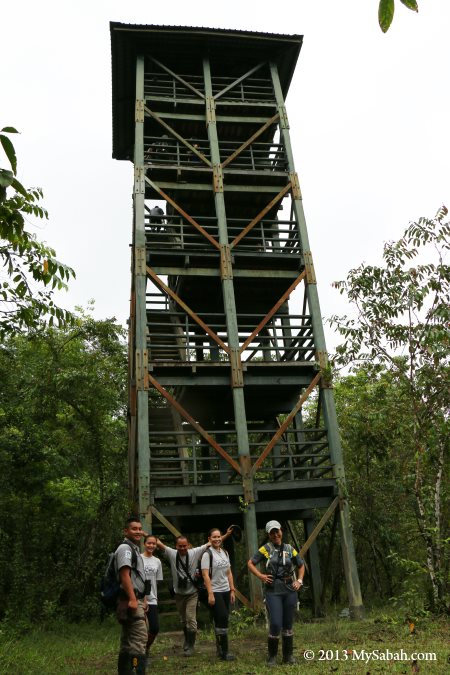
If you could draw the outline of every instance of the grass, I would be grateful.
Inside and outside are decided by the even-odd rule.
[[[287,674],[303,672],[307,667],[308,673],[369,674],[385,672],[394,673],[449,673],[449,624],[443,619],[424,618],[417,622],[413,630],[401,616],[386,615],[378,610],[359,623],[331,616],[327,619],[298,623],[295,627],[295,655],[298,663],[293,666],[280,666],[279,671]],[[19,637],[6,630],[0,631],[0,673],[19,675],[112,675],[116,672],[116,664],[119,628],[111,618],[101,624],[97,623],[78,625],[63,624],[46,630],[37,628]],[[152,658],[148,673],[183,674],[210,674],[213,667],[215,673],[258,675],[274,671],[265,666],[266,642],[265,626],[250,625],[246,615],[236,615],[230,637],[230,648],[237,657],[235,662],[220,663],[216,658],[214,640],[209,627],[205,627],[199,634],[195,656],[187,660],[181,653],[181,631],[162,631],[152,649]],[[407,653],[418,652],[436,652],[436,661],[416,661],[378,660],[366,663],[354,657],[364,649],[367,653],[376,650],[384,656],[387,650],[393,654],[402,650]],[[304,657],[312,650],[316,656],[310,661]],[[344,650],[348,650],[346,662]]]

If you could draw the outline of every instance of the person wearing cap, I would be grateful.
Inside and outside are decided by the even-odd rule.
[[[276,665],[280,635],[282,640],[283,663],[290,664],[294,663],[293,650],[293,626],[294,614],[297,604],[297,594],[303,584],[303,579],[305,571],[305,563],[297,551],[289,544],[283,542],[281,524],[275,520],[270,520],[265,527],[269,541],[262,546],[248,562],[248,570],[263,582],[265,591],[265,601],[269,619],[268,650],[267,665]],[[265,572],[259,571],[257,567],[261,563],[265,563]]]

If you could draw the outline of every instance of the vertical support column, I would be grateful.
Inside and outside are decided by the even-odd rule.
[[[144,163],[144,57],[138,55],[136,65],[136,98],[135,115],[134,184],[133,198],[134,206],[133,259],[133,267],[135,294],[135,357],[134,361],[136,365],[136,450],[139,474],[138,489],[138,504],[140,516],[144,527],[149,532],[151,524],[148,515],[150,500],[150,467],[149,444],[148,405],[148,384],[144,375],[147,365],[147,325],[146,302],[145,237],[145,194]]]
[[[331,457],[338,486],[339,494],[343,497],[339,523],[345,575],[351,613],[356,618],[361,618],[364,612],[355,556],[348,505],[345,499],[345,475],[333,393],[331,388],[323,388],[323,408]],[[288,163],[289,172],[292,177],[296,178],[292,149],[290,141],[288,120],[277,67],[274,62],[270,66],[273,86],[280,118],[280,131]],[[306,289],[307,298],[312,321],[315,347],[319,357],[326,356],[326,345],[322,322],[317,286],[311,279],[314,275],[308,274]],[[304,212],[299,187],[293,195],[293,205],[299,230],[300,240],[304,258],[309,260],[312,269],[311,253]]]
[[[313,610],[315,618],[324,616],[321,600],[322,592],[322,587],[319,556],[318,552],[317,539],[311,545],[307,553],[309,565],[309,570],[313,600]],[[312,533],[315,526],[313,518],[304,518],[305,539],[307,540]]]
[[[203,65],[206,100],[206,112],[207,128],[213,171],[214,197],[221,251],[221,277],[225,316],[227,328],[228,344],[231,350],[232,389],[234,413],[240,464],[242,471],[245,504],[244,521],[248,557],[252,556],[258,547],[254,486],[251,471],[251,464],[244,396],[242,368],[239,353],[239,343],[238,328],[231,263],[223,186],[222,172],[215,112],[215,102],[213,96],[211,73],[209,58],[204,58]],[[262,606],[262,595],[260,583],[253,575],[249,575],[250,593],[253,605],[257,607]]]

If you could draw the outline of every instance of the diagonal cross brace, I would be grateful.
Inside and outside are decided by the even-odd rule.
[[[246,236],[251,229],[266,215],[277,202],[281,200],[284,196],[292,187],[290,181],[271,201],[254,219],[250,222],[230,244],[230,248],[234,248],[239,242],[242,238]]]
[[[196,229],[216,248],[220,251],[220,245],[216,239],[211,235],[199,224],[188,214],[166,193],[155,183],[150,179],[146,175],[145,180],[165,201],[171,204],[180,215],[185,219]]]
[[[205,155],[191,144],[179,134],[167,123],[148,107],[144,105],[144,111],[168,131],[173,136],[186,146],[189,150],[193,153],[210,168],[212,167],[211,161],[206,158]]]
[[[246,141],[234,152],[225,160],[222,163],[222,168],[224,168],[235,159],[265,131],[273,124],[279,119],[279,113],[277,113],[263,125]]]
[[[306,553],[321,531],[326,523],[334,512],[340,501],[339,497],[336,497],[331,504],[319,522],[311,533],[307,540],[298,553],[302,556]]]
[[[169,74],[183,85],[194,93],[200,98],[205,99],[205,95],[184,79],[155,58],[153,56],[149,58],[155,63],[163,70]]]
[[[214,99],[217,100],[224,94],[228,91],[232,89],[250,76],[256,72],[266,64],[265,62],[262,62],[231,83],[228,85],[214,96]]]
[[[253,476],[269,454],[280,438],[284,433],[313,390],[320,380],[322,375],[320,371],[313,379],[308,387],[299,399],[299,400],[291,412],[280,426],[280,427],[274,435],[252,467],[252,474]]]
[[[158,511],[154,505],[151,505],[150,508],[151,513],[176,537],[181,535],[181,532],[162,514]]]
[[[293,291],[297,286],[306,276],[306,272],[304,270],[291,285],[267,314],[241,346],[239,352],[242,353],[248,346],[272,317],[284,303],[289,297]]]
[[[194,420],[191,416],[161,384],[149,373],[149,381],[179,413],[208,443],[221,457],[227,461],[238,474],[242,473],[240,468],[236,461],[215,441],[201,425]]]
[[[220,338],[176,293],[165,284],[154,271],[153,269],[146,265],[146,271],[148,276],[167,294],[203,329],[226,353],[230,354],[230,349]]]

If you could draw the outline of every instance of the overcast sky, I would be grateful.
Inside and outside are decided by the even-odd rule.
[[[12,125],[22,132],[15,142],[19,160],[19,178],[26,186],[42,186],[50,219],[38,232],[38,237],[56,248],[58,257],[75,268],[78,278],[59,302],[70,308],[95,298],[97,318],[115,317],[124,324],[128,314],[131,224],[132,164],[112,160],[110,22],[201,26],[304,35],[304,42],[287,101],[296,167],[299,175],[324,317],[347,308],[330,284],[362,261],[379,263],[383,241],[399,237],[407,223],[423,215],[432,217],[443,202],[450,206],[449,133],[450,0],[419,0],[420,14],[409,11],[398,0],[393,25],[385,36],[377,25],[377,0],[298,0],[286,2],[229,0],[223,3],[169,0],[160,3],[129,0],[26,1],[2,2],[0,21],[0,127]],[[328,347],[336,342],[327,328]]]

